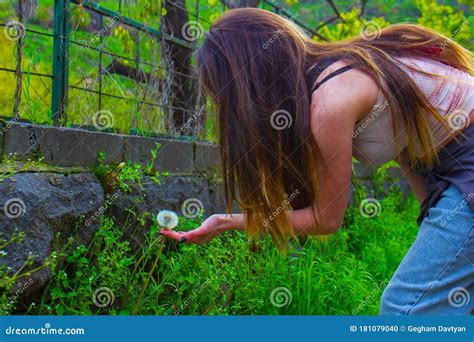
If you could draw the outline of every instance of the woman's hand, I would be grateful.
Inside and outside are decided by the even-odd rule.
[[[217,236],[228,230],[235,229],[244,229],[243,214],[237,214],[229,215],[221,214],[217,214],[209,217],[202,223],[200,227],[188,232],[176,232],[171,230],[161,229],[160,233],[165,236],[180,242],[183,243],[189,243],[202,244],[206,243]]]

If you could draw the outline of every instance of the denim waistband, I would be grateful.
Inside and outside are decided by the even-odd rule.
[[[433,207],[440,198],[442,193],[452,184],[456,186],[462,194],[471,209],[474,210],[474,125],[472,124],[463,130],[462,134],[458,135],[458,138],[451,141],[441,150],[438,156],[438,161],[434,167],[422,173],[424,177],[427,196],[421,205],[418,220],[419,225],[426,215],[427,216],[429,208]]]

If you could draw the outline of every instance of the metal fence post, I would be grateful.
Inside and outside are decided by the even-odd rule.
[[[53,70],[52,93],[52,119],[56,125],[66,125],[66,111],[68,96],[68,74],[69,52],[69,33],[70,29],[69,10],[69,0],[55,0],[54,5],[54,34],[53,57]]]

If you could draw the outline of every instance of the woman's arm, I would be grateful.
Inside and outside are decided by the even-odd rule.
[[[403,174],[407,180],[412,190],[420,203],[425,199],[427,195],[425,186],[424,181],[424,177],[416,174],[411,171],[408,164],[407,159],[406,153],[402,152],[397,158],[396,160],[398,163]]]
[[[317,205],[299,210],[287,211],[289,221],[297,235],[321,235],[335,233],[342,224],[348,202],[352,171],[352,134],[355,123],[365,117],[375,104],[378,93],[378,87],[372,79],[360,71],[356,70],[351,70],[331,79],[323,84],[312,96],[311,117],[311,125],[312,135],[307,138],[315,140],[320,152],[316,156],[317,172],[314,176],[318,178],[319,190]],[[176,232],[161,230],[162,234],[182,242],[188,242],[201,244],[226,231],[232,229],[244,230],[244,218],[242,214],[224,215],[211,215],[199,228],[189,232]],[[343,62],[338,62],[328,68],[319,78],[324,78],[327,74],[345,65]]]
[[[316,206],[289,212],[289,217],[297,234],[319,235],[335,233],[342,224],[348,203],[352,172],[352,134],[356,122],[364,118],[372,109],[377,99],[379,89],[376,83],[367,75],[355,68],[327,81],[313,94],[311,104],[311,125],[313,136],[320,151],[316,157],[318,183],[320,187]],[[336,62],[318,77],[322,79],[328,74],[346,65],[346,62]],[[313,215],[313,208],[316,215],[316,220]]]

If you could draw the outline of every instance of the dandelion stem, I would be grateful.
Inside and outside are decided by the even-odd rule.
[[[131,314],[135,315],[139,305],[140,305],[142,299],[145,292],[148,287],[153,273],[158,263],[160,256],[161,256],[165,241],[165,240],[164,236],[162,238],[159,250],[156,258],[155,259],[151,269],[145,282],[140,293],[136,303],[135,304]]]

